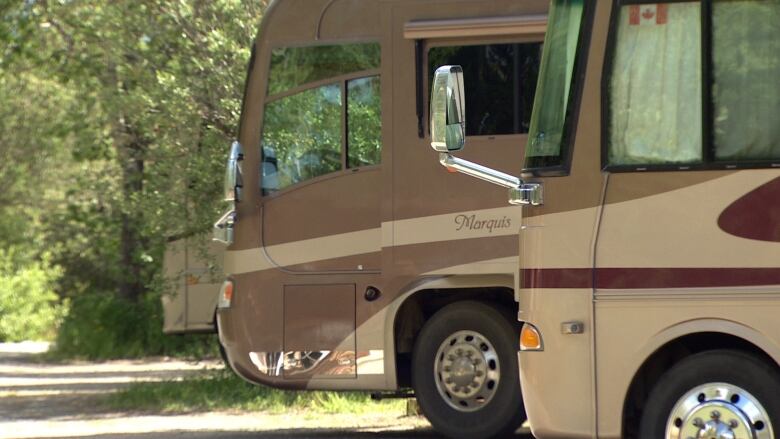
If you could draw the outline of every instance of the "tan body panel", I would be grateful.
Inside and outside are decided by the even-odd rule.
[[[517,262],[517,235],[520,225],[520,210],[506,205],[506,193],[486,184],[475,184],[467,177],[451,174],[430,160],[429,140],[418,136],[415,58],[415,41],[405,35],[407,24],[420,21],[419,32],[435,31],[435,35],[423,34],[425,50],[437,46],[542,41],[547,1],[385,0],[286,0],[274,2],[267,12],[256,45],[256,62],[249,77],[239,139],[245,150],[243,169],[259,169],[262,123],[271,50],[278,47],[373,41],[381,44],[382,157],[380,165],[337,172],[303,182],[268,196],[260,196],[257,173],[244,173],[245,200],[237,204],[236,241],[225,254],[225,271],[236,283],[232,307],[218,312],[221,339],[233,366],[246,380],[286,388],[396,390],[397,386],[394,331],[397,311],[417,291],[487,288],[512,289]],[[519,173],[526,134],[469,137],[468,156],[514,173]],[[315,360],[294,379],[282,372],[305,362],[293,352],[328,351],[327,359]],[[423,80],[424,120],[427,116],[427,58],[425,54]],[[353,286],[354,320],[349,320],[348,298],[343,286]],[[372,302],[363,297],[368,287],[376,287],[382,294]],[[333,306],[337,315],[321,310]],[[496,17],[517,17],[508,21]]]
[[[590,43],[570,175],[539,178],[527,177],[544,185],[544,206],[524,207],[517,295],[521,319],[534,324],[541,332],[545,350],[519,353],[524,399],[534,435],[540,438],[619,438],[624,434],[623,416],[630,385],[652,353],[689,334],[714,333],[740,338],[780,365],[780,338],[776,318],[780,302],[780,223],[776,201],[780,196],[780,169],[609,172],[602,169],[602,77],[613,1],[596,1],[593,25],[585,24]],[[576,321],[584,324],[583,334],[563,334],[562,323]]]

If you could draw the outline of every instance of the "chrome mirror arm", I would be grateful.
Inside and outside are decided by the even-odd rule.
[[[445,168],[450,169],[506,188],[517,188],[523,183],[519,178],[481,165],[470,161],[455,157],[448,153],[439,153],[440,162]]]
[[[440,164],[444,167],[509,189],[509,203],[515,205],[532,205],[537,206],[543,204],[543,194],[542,185],[538,183],[525,183],[519,178],[481,165],[470,161],[455,157],[448,153],[440,152],[439,157]]]
[[[234,242],[234,230],[236,219],[236,211],[233,208],[221,216],[217,222],[213,226],[213,241],[215,241],[230,245]]]

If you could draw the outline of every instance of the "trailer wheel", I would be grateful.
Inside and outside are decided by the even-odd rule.
[[[488,438],[513,434],[526,418],[520,386],[516,351],[517,325],[495,308],[480,302],[465,301],[449,305],[441,309],[424,325],[415,342],[412,360],[412,382],[421,410],[437,431],[454,438]]]
[[[774,438],[774,431],[780,427],[780,378],[776,370],[755,356],[740,351],[716,350],[693,355],[679,362],[662,376],[650,394],[640,424],[640,439],[701,437],[726,438],[734,437],[759,439]]]

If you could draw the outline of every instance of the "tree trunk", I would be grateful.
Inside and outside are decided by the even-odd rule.
[[[136,302],[145,294],[147,282],[144,275],[143,262],[140,257],[141,252],[145,250],[145,241],[140,228],[142,221],[142,213],[135,206],[134,195],[140,194],[143,190],[144,168],[143,152],[144,148],[142,141],[136,138],[132,138],[133,133],[126,133],[132,137],[128,145],[122,148],[120,156],[124,158],[123,175],[123,197],[124,201],[121,216],[121,239],[120,244],[122,271],[118,290],[120,297],[132,302]]]

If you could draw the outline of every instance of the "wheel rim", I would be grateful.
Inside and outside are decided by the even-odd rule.
[[[757,398],[738,386],[725,383],[708,383],[690,390],[676,403],[667,422],[665,438],[670,439],[724,439],[745,438],[756,439],[773,438],[772,426],[768,414]]]
[[[439,393],[449,406],[460,412],[471,412],[476,411],[488,404],[495,394],[498,388],[500,377],[500,365],[497,351],[488,339],[476,331],[466,330],[456,332],[446,338],[437,351],[434,364],[434,379]]]

